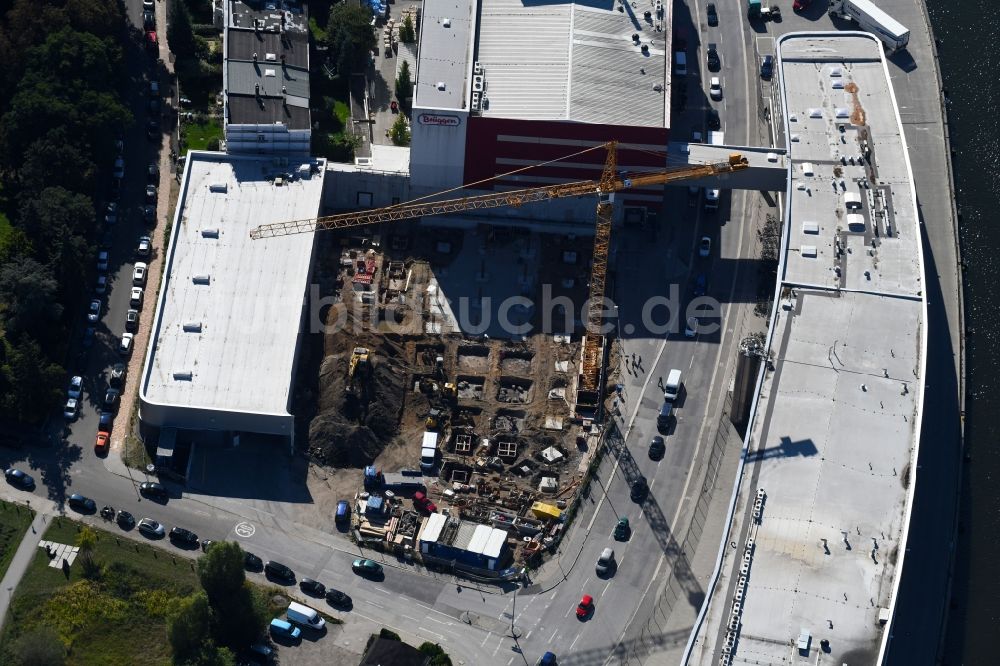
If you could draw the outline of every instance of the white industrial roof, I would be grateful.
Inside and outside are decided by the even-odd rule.
[[[482,107],[483,115],[509,118],[558,120],[659,127],[668,126],[670,2],[663,4],[664,17],[658,18],[652,2],[619,13],[612,2],[600,7],[592,3],[526,3],[521,0],[481,0],[477,60],[484,70],[486,103]],[[646,9],[653,11],[652,22],[647,22],[642,15]],[[639,43],[634,42],[632,35],[638,35]]]
[[[437,542],[447,522],[448,518],[445,514],[437,513],[432,513],[425,519],[420,540],[426,542]]]
[[[424,0],[420,26],[418,71],[415,78],[414,107],[461,110],[468,108],[468,74],[471,68],[471,56],[476,17],[476,0]]]
[[[830,660],[837,663],[878,663],[891,629],[883,621],[894,604],[904,559],[916,473],[926,356],[926,304],[922,290],[923,266],[913,182],[900,120],[878,40],[862,33],[804,33],[785,36],[777,44],[791,167],[779,300],[768,343],[772,368],[766,371],[754,406],[733,529],[721,546],[724,562],[691,664],[718,664],[724,645],[736,643],[732,663]],[[849,229],[845,203],[847,192],[860,192],[862,225]],[[792,656],[790,647],[804,631],[813,637],[808,655]],[[820,656],[822,639],[828,640],[832,654]],[[849,108],[848,119],[838,118],[834,108]],[[755,501],[759,501],[759,523],[751,518]],[[843,89],[832,88],[831,78],[846,83]]]
[[[287,414],[301,316],[308,283],[314,234],[310,233],[264,240],[250,240],[250,229],[261,224],[314,217],[319,213],[324,171],[276,187],[274,175],[297,171],[298,163],[276,165],[273,159],[189,152],[173,226],[150,346],[143,377],[143,401],[155,404],[263,414]],[[147,295],[147,307],[152,305],[152,294]]]

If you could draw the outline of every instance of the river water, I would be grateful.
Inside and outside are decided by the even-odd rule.
[[[939,50],[941,70],[950,103],[949,114],[955,180],[965,272],[967,391],[965,434],[967,451],[953,593],[943,657],[947,664],[997,664],[996,636],[1000,614],[1000,571],[994,568],[1000,561],[1000,429],[990,414],[1000,411],[1000,326],[997,321],[1000,308],[1000,259],[1000,119],[1000,50],[995,48],[995,38],[1000,32],[1000,22],[995,3],[982,0],[926,0]]]

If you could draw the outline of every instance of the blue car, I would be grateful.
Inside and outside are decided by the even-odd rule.
[[[706,291],[707,281],[706,275],[702,273],[697,276],[696,279],[694,289],[694,294],[696,297],[705,295]]]
[[[32,489],[35,485],[34,478],[21,470],[14,468],[10,468],[5,471],[5,475],[7,482],[23,489]]]
[[[270,624],[270,631],[273,636],[285,637],[293,639],[298,639],[301,634],[301,630],[290,623],[279,618],[273,618]]]

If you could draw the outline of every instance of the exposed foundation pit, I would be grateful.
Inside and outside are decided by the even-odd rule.
[[[484,376],[490,371],[490,348],[484,345],[462,345],[457,352],[457,368],[458,372]]]
[[[500,368],[502,375],[520,377],[532,376],[532,361],[535,354],[525,351],[516,351],[504,350],[501,354]]]
[[[498,410],[492,424],[492,431],[495,436],[504,433],[521,433],[525,428],[525,414],[523,411],[509,410]]]
[[[481,376],[463,375],[459,375],[456,379],[457,398],[465,400],[483,400],[484,394],[485,378]]]
[[[497,401],[502,403],[513,404],[525,404],[530,402],[532,398],[532,391],[533,381],[517,377],[506,377],[502,376],[499,380],[499,387],[497,393]]]

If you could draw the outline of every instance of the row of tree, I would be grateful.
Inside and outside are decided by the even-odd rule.
[[[101,187],[101,174],[109,172],[115,153],[115,138],[133,118],[121,99],[124,86],[123,45],[127,37],[124,3],[104,0],[8,0],[0,3],[0,87],[6,94],[0,95],[0,420],[34,424],[44,418],[60,398],[66,375],[63,367],[74,322],[93,278],[96,203]]]

